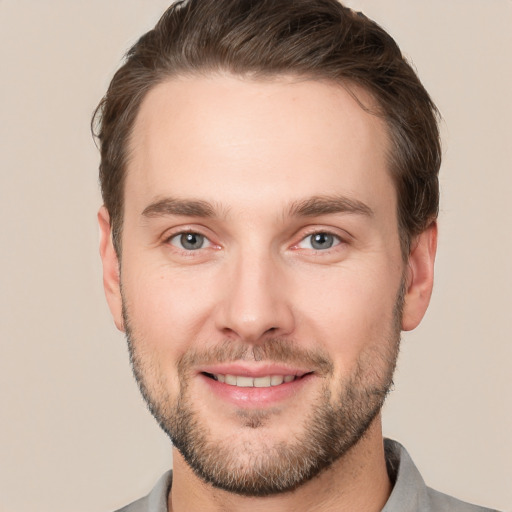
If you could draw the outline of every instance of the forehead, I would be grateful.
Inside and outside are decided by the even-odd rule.
[[[383,191],[394,192],[387,168],[388,140],[386,127],[382,120],[366,112],[346,89],[334,83],[283,77],[270,80],[251,80],[229,75],[204,77],[184,77],[169,79],[151,90],[141,105],[132,133],[126,183],[126,207],[144,208],[143,204],[131,204],[130,192],[135,193],[135,199],[154,200],[161,196],[196,196],[209,201],[248,206],[255,196],[270,203],[279,204],[288,199],[299,200],[310,195],[333,193],[346,195],[371,204],[377,202]],[[357,98],[366,105],[372,105],[372,98],[362,90],[356,90]]]

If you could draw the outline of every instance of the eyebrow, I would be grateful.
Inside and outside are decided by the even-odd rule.
[[[294,217],[313,217],[323,215],[340,213],[357,214],[372,217],[374,213],[370,207],[361,201],[343,196],[332,196],[323,195],[319,196],[313,196],[303,200],[295,201],[290,205],[287,211],[287,216]],[[204,200],[182,199],[168,197],[156,201],[147,206],[142,213],[143,217],[151,218],[170,215],[176,215],[207,218],[214,218],[220,216],[215,207],[210,203]]]
[[[374,215],[373,210],[367,205],[361,201],[344,196],[315,196],[299,201],[293,202],[289,209],[288,214],[293,217],[311,217],[323,215],[341,213],[358,214],[370,217]]]
[[[214,217],[217,215],[215,210],[209,202],[201,200],[188,200],[173,198],[163,198],[152,203],[143,210],[142,215],[149,218],[170,215],[176,215],[202,217]]]

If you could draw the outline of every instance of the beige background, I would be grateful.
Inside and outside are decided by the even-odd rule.
[[[142,495],[171,463],[169,443],[146,411],[130,374],[124,340],[112,325],[102,293],[95,214],[100,202],[97,185],[98,155],[89,135],[89,117],[127,47],[157,20],[167,0],[0,0],[0,142],[1,275],[0,332],[0,512],[110,511]],[[405,53],[412,57],[423,81],[444,113],[444,161],[441,180],[442,189],[441,238],[433,303],[422,326],[404,340],[395,389],[385,409],[385,433],[405,443],[429,484],[465,499],[512,512],[512,342],[512,207],[511,130],[512,108],[512,2],[508,0],[353,0],[349,4],[377,20],[394,35]]]

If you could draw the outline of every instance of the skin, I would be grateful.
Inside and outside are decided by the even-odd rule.
[[[397,348],[398,340],[392,336],[396,298],[402,282],[406,286],[401,326],[405,331],[416,327],[423,317],[431,296],[437,233],[435,222],[414,240],[407,263],[401,255],[396,214],[396,192],[387,167],[388,135],[382,121],[364,111],[344,89],[331,83],[282,77],[265,81],[253,81],[227,75],[176,78],[156,86],[144,100],[134,126],[126,180],[121,269],[111,239],[108,213],[103,207],[98,214],[106,296],[117,327],[125,331],[121,288],[149,393],[162,402],[174,402],[181,389],[177,366],[186,354],[227,345],[251,351],[277,337],[304,351],[326,354],[332,363],[332,372],[323,376],[318,368],[303,368],[312,374],[291,393],[267,397],[256,403],[251,395],[233,396],[232,388],[220,394],[200,372],[205,369],[197,364],[187,378],[187,397],[214,441],[232,446],[242,465],[250,464],[250,456],[302,433],[305,419],[323,389],[337,396],[342,385],[363,365],[365,382],[378,382],[392,364],[387,356]],[[168,510],[338,510],[379,511],[392,491],[384,462],[380,413],[360,440],[347,453],[314,478],[291,492],[264,497],[246,497],[219,490],[201,480],[174,448],[174,475]],[[296,212],[295,205],[325,197],[343,199],[341,211]],[[179,244],[182,232],[201,233],[208,240],[201,249],[186,252]],[[213,213],[170,208],[168,199],[206,202]],[[275,361],[240,361],[238,371],[275,371]],[[333,233],[333,247],[316,251],[311,244],[311,233]],[[256,429],[246,425],[258,415],[265,419]],[[357,91],[359,99],[372,103],[365,91]]]

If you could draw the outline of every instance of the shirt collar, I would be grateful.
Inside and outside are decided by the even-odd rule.
[[[407,451],[400,443],[386,438],[384,442],[386,461],[389,476],[393,484],[393,491],[381,512],[414,512],[425,509],[428,505],[428,493],[426,485],[423,479]]]
[[[424,481],[405,448],[400,443],[385,438],[384,443],[388,473],[393,485],[393,491],[381,512],[415,512],[427,506],[428,500],[427,488]],[[168,471],[159,480],[148,496],[140,501],[141,508],[136,510],[151,512],[167,512],[167,498],[172,482],[172,471]]]

